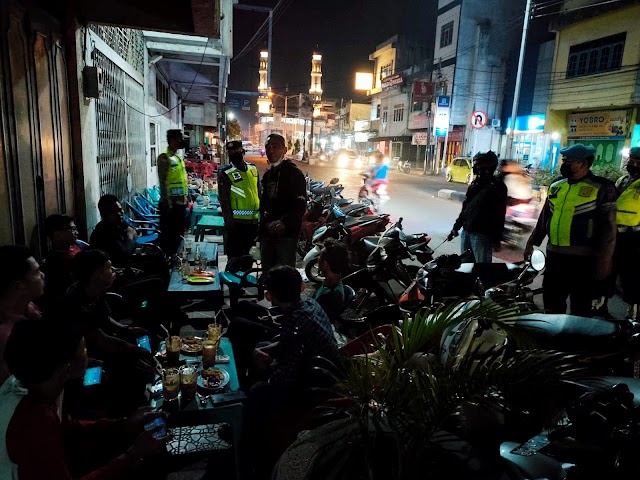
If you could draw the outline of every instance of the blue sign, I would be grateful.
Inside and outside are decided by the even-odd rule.
[[[242,104],[242,110],[248,111],[251,109],[250,104],[250,100],[248,99],[243,99]]]
[[[516,124],[515,133],[543,133],[544,129],[545,121],[545,114],[534,114],[536,115],[520,116],[516,117]],[[511,128],[511,118],[508,118],[506,128]]]
[[[450,107],[451,96],[438,96],[437,103],[437,107],[446,107],[446,108]]]
[[[240,99],[235,98],[231,98],[227,100],[227,107],[230,108],[240,108]]]
[[[447,135],[447,130],[449,129],[442,127],[443,128],[437,127],[435,129],[435,136],[438,137],[446,137]]]

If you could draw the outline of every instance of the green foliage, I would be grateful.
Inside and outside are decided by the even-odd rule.
[[[290,135],[289,137],[288,135],[287,140],[287,147],[288,151],[291,151],[293,147],[293,143]]]
[[[591,170],[595,175],[603,177],[610,180],[614,182],[616,181],[626,173],[614,166],[609,164],[603,165],[594,165]]]
[[[515,392],[538,392],[564,384],[573,383],[582,376],[582,371],[575,366],[573,357],[563,353],[532,349],[506,354],[506,347],[489,344],[474,339],[465,353],[443,364],[438,355],[426,355],[421,352],[440,352],[440,340],[444,332],[462,322],[478,322],[486,327],[501,330],[510,336],[517,337],[516,318],[522,314],[522,306],[506,306],[479,303],[468,308],[460,305],[432,307],[417,314],[413,320],[407,319],[385,340],[380,341],[373,355],[352,358],[344,375],[336,375],[336,394],[350,400],[347,411],[360,425],[359,430],[345,432],[344,445],[333,445],[341,459],[350,454],[354,456],[350,469],[358,462],[362,478],[391,478],[395,480],[431,477],[445,462],[451,462],[450,450],[444,447],[456,437],[450,433],[452,421],[460,416],[468,404],[481,403],[484,410],[504,412]],[[385,472],[371,473],[381,467],[380,453],[386,462]],[[331,478],[355,478],[352,470]],[[515,344],[522,345],[526,339],[520,337]],[[382,441],[385,452],[380,452]],[[352,428],[353,422],[344,424]]]
[[[237,119],[227,120],[227,132],[228,140],[232,140],[241,139],[242,135],[242,130],[240,124]]]
[[[560,175],[557,170],[553,171],[553,172],[549,170],[545,169],[540,169],[535,172],[532,178],[532,182],[534,185],[545,186],[550,186],[553,181],[557,179]]]
[[[301,148],[301,144],[299,139],[296,139],[295,143],[294,144],[294,153],[296,154],[300,152]]]

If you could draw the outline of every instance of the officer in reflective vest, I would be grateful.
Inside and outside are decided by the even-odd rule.
[[[245,152],[240,141],[229,141],[226,146],[230,164],[221,168],[218,174],[218,191],[220,203],[225,222],[225,252],[229,258],[248,254],[258,234],[258,229],[260,202],[260,185],[258,168],[253,164],[244,161]]]
[[[604,293],[607,277],[611,274],[616,235],[616,195],[614,182],[594,175],[590,170],[594,160],[595,148],[576,144],[561,150],[564,159],[559,172],[564,178],[553,183],[550,187],[548,196],[537,224],[525,247],[525,258],[529,258],[534,245],[539,246],[545,237],[549,237],[547,247],[547,263],[543,283],[544,309],[549,313],[565,313],[567,296],[570,300],[572,314],[587,316],[591,315],[592,302]]]
[[[626,318],[636,320],[640,318],[639,312],[640,298],[640,147],[635,147],[630,149],[628,162],[626,168],[629,173],[616,181],[616,188],[618,195],[616,220],[618,231],[614,261],[614,268],[615,274],[619,275],[623,292],[623,300],[629,305]]]
[[[166,255],[172,255],[176,253],[187,225],[187,204],[188,180],[184,161],[176,152],[187,147],[181,130],[167,130],[168,147],[157,159],[160,193],[160,200],[159,204],[160,216],[160,244]]]

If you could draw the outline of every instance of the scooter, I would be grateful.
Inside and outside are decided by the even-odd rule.
[[[398,157],[396,157],[397,163],[396,162],[397,170],[402,172],[408,175],[411,171],[411,165],[409,161],[410,160],[402,160]]]
[[[358,194],[358,199],[360,203],[365,203],[370,205],[374,212],[378,212],[381,204],[389,199],[387,192],[387,180],[374,180],[369,173],[361,173],[363,183]]]

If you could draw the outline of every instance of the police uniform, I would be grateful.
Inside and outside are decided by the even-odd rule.
[[[594,175],[589,171],[586,176],[577,181],[571,181],[565,177],[550,185],[548,196],[537,224],[527,244],[539,246],[548,235],[547,262],[543,283],[544,306],[547,313],[565,313],[567,296],[571,300],[571,314],[587,316],[591,314],[591,301],[602,292],[597,291],[600,286],[595,280],[600,255],[612,258],[616,235],[615,214],[615,185],[608,180]],[[564,149],[559,152],[569,159],[585,159],[594,155],[595,149],[577,144]]]
[[[166,195],[161,188],[161,196],[159,208],[160,212],[160,222],[161,238],[160,242],[165,254],[172,255],[176,253],[186,226],[188,179],[184,161],[176,152],[172,152],[166,149],[164,154],[167,158],[169,163],[164,182],[166,185]]]
[[[616,189],[618,195],[616,221],[618,232],[614,261],[615,271],[620,277],[623,293],[623,300],[630,305],[627,317],[637,319],[638,315],[638,308],[640,301],[640,177],[628,175],[621,177],[616,183]],[[630,158],[640,158],[640,148],[633,148],[630,153]]]
[[[258,168],[253,164],[245,161],[246,171],[231,164],[221,167],[218,173],[218,196],[225,221],[225,253],[230,258],[248,254],[258,234],[258,230],[260,203],[260,185]],[[238,141],[227,142],[227,149],[242,147],[242,143]]]

